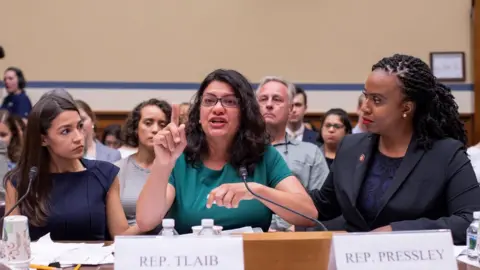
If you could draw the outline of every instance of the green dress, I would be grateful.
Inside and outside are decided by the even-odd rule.
[[[264,231],[268,231],[271,221],[272,211],[259,201],[255,199],[251,200],[242,200],[237,208],[230,208],[220,207],[214,204],[209,210],[206,206],[207,196],[211,190],[226,183],[242,183],[242,179],[238,175],[237,171],[228,163],[220,170],[213,170],[204,166],[203,163],[195,167],[186,162],[185,156],[181,155],[178,159],[170,177],[169,182],[176,190],[176,196],[167,217],[175,219],[175,225],[176,229],[180,234],[191,233],[191,226],[200,225],[202,219],[209,218],[214,219],[215,225],[223,226],[224,230],[234,229],[246,226],[259,227]],[[283,158],[273,146],[268,145],[262,159],[256,166],[254,173],[247,178],[248,182],[255,182],[273,188],[284,179],[292,174]]]

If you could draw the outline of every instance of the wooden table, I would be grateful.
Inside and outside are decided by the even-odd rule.
[[[332,232],[304,232],[300,233],[281,233],[243,234],[244,244],[244,258],[246,270],[311,270],[327,270],[329,257]],[[84,266],[79,269],[83,270],[113,270],[115,266],[111,265],[89,266]],[[468,265],[459,261],[458,266],[459,270],[480,270],[480,268]],[[106,242],[105,244],[109,245],[113,242]],[[74,267],[65,269],[72,270]]]

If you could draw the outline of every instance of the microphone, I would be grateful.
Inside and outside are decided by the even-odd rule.
[[[295,214],[313,222],[319,226],[322,231],[328,231],[328,229],[321,222],[316,219],[307,216],[299,212],[282,205],[257,194],[253,191],[250,188],[247,181],[248,173],[248,172],[245,166],[243,166],[239,168],[239,172],[245,186],[250,193],[254,196],[260,199],[268,202],[276,206]]]
[[[24,200],[30,191],[33,180],[36,178],[38,171],[37,167],[34,166],[30,168],[29,175],[29,181],[26,192],[25,192],[23,196],[18,199],[16,203],[12,206],[10,210],[6,213],[4,215],[0,220],[0,222],[2,222],[4,218],[13,212],[13,210],[17,208],[20,203]]]

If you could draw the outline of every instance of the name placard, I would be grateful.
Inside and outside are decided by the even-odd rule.
[[[199,237],[194,236],[190,237],[173,237],[151,236],[119,236],[115,238],[115,258],[114,269],[119,270],[144,269],[185,269],[194,270],[198,269],[225,270],[244,270],[243,242],[243,238],[239,236]]]
[[[453,243],[450,231],[446,230],[434,231],[397,232],[387,233],[365,233],[335,234],[332,239],[332,249],[329,269],[346,270],[405,270],[403,269],[416,270],[432,269],[439,270],[448,270],[457,269],[456,259],[453,255]]]

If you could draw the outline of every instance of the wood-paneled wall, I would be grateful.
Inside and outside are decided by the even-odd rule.
[[[97,121],[96,125],[97,135],[100,137],[105,127],[112,124],[116,124],[123,125],[128,114],[128,112],[122,111],[96,111]],[[470,146],[476,143],[473,136],[473,128],[474,124],[473,119],[473,114],[461,114],[461,118],[464,122],[468,137]],[[306,120],[314,125],[318,130],[320,127],[320,122],[323,117],[324,113],[310,113],[306,115]],[[357,121],[357,115],[351,112],[349,115],[351,121],[354,126]]]

